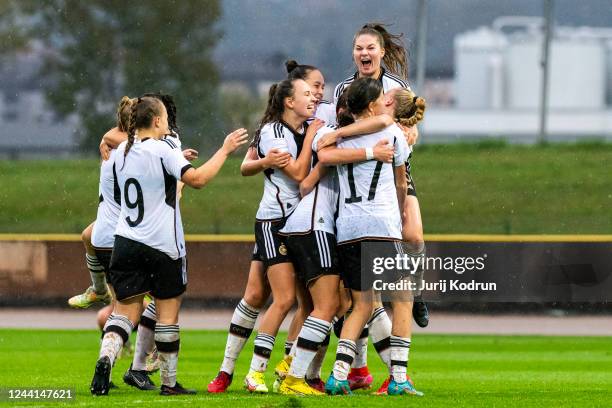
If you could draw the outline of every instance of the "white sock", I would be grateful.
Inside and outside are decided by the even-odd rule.
[[[289,372],[289,375],[298,378],[304,378],[310,365],[314,358],[321,344],[327,336],[331,327],[331,322],[309,316],[304,323],[298,337],[295,358],[293,358]]]
[[[100,263],[96,255],[91,255],[86,253],[86,262],[88,270],[89,270],[93,288],[97,294],[105,294],[108,290],[104,271],[104,267]]]
[[[132,369],[141,371],[146,369],[146,359],[148,354],[151,353],[155,345],[155,339],[156,315],[154,302],[152,300],[148,305],[141,317],[138,327],[134,355],[132,365]]]
[[[407,366],[408,362],[410,345],[411,343],[410,338],[406,338],[394,336],[391,336],[390,342],[391,344],[391,364],[392,368],[391,373],[394,379],[398,383],[402,383],[407,381]]]
[[[274,347],[275,337],[264,333],[258,333],[255,339],[254,344],[254,352],[251,363],[250,369],[254,371],[263,372],[267,369],[268,362],[270,358],[271,353]]]
[[[306,376],[307,379],[312,379],[321,378],[321,369],[329,346],[331,329],[330,330],[327,335],[314,357],[307,371]]]
[[[155,342],[158,350],[160,361],[160,375],[162,384],[169,387],[174,387],[176,384],[178,357],[180,346],[180,339],[179,324],[168,325],[157,323],[155,330]]]
[[[297,341],[293,342],[293,343],[289,353],[289,356],[293,358],[296,356],[297,348]]]
[[[390,343],[392,324],[384,308],[385,307],[377,307],[374,311],[370,320],[368,323],[369,327],[369,335],[371,336],[373,345],[379,356],[386,366],[391,370]]]
[[[255,325],[260,310],[251,306],[242,298],[234,311],[231,322],[227,339],[224,357],[220,370],[232,375],[234,371],[236,361],[250,336]]]
[[[356,346],[354,341],[347,339],[340,339],[338,343],[337,351],[336,356],[336,360],[333,367],[333,375],[336,380],[347,380],[351,365],[356,353]]]
[[[106,357],[110,358],[111,365],[113,365],[117,356],[124,344],[128,340],[133,328],[132,324],[126,316],[111,314],[108,319],[104,327],[104,337],[103,337],[100,349],[99,358]]]
[[[359,338],[356,342],[356,346],[357,352],[354,360],[351,368],[361,368],[367,366],[367,359],[368,339],[369,329],[367,324],[362,331]]]

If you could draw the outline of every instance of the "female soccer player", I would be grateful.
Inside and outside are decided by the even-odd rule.
[[[262,321],[255,342],[255,348],[250,370],[245,380],[245,387],[252,392],[267,392],[264,375],[279,327],[295,300],[295,280],[293,266],[288,256],[284,239],[277,233],[285,224],[287,218],[295,209],[299,201],[299,182],[305,178],[309,170],[312,150],[301,148],[303,144],[310,146],[314,135],[322,124],[319,120],[308,126],[304,122],[314,114],[315,101],[308,84],[302,80],[283,80],[271,87],[269,102],[254,141],[260,157],[264,157],[273,148],[291,153],[292,157],[287,165],[281,170],[269,169],[265,171],[264,193],[257,212],[255,226],[256,256],[262,259],[273,296],[273,301]]]
[[[373,78],[378,80],[383,87],[384,93],[396,88],[410,88],[403,78],[407,78],[408,73],[407,54],[401,42],[401,35],[395,35],[388,32],[385,25],[376,23],[367,23],[354,35],[353,46],[353,60],[357,70],[354,74],[338,84],[334,92],[335,103],[345,88],[358,78]],[[421,216],[414,181],[411,176],[410,159],[406,163],[406,176],[408,187],[408,196],[405,202],[405,214],[403,230],[404,241],[410,245],[410,253],[416,257],[425,257],[425,249]],[[374,338],[382,339],[375,343],[375,347],[380,356],[388,354],[391,323],[380,302],[377,302],[369,329],[369,335]],[[359,354],[355,362],[355,370],[351,371],[350,381],[353,388],[368,388],[373,380],[367,368],[367,334],[364,330],[365,337],[361,337],[358,343]],[[415,296],[412,313],[415,320],[419,326],[424,327],[428,325],[429,315],[426,304],[420,296]],[[415,140],[419,135],[416,127],[406,129],[412,133],[411,137]],[[379,391],[384,392],[384,384]]]
[[[316,148],[318,140],[326,134],[333,131],[334,127],[327,126],[320,129],[312,142],[313,157],[312,164],[314,168],[301,184],[300,189],[303,197],[280,233],[286,235],[289,254],[294,263],[300,283],[308,289],[309,304],[313,305],[311,312],[301,328],[297,342],[295,357],[291,361],[289,372],[278,390],[285,394],[314,395],[324,395],[324,385],[320,382],[319,366],[311,371],[311,366],[316,355],[325,342],[329,343],[329,332],[339,304],[338,294],[339,278],[337,268],[335,225],[335,216],[339,190],[337,175],[334,168],[328,168],[317,163]],[[348,162],[359,162],[367,159],[367,148],[341,150],[341,160]],[[390,163],[393,157],[393,149],[387,146],[377,145],[372,148],[375,159]],[[315,377],[306,381],[307,371],[315,372]]]
[[[128,132],[128,141],[118,146],[115,166],[121,197],[121,212],[116,230],[109,277],[116,294],[116,303],[114,311],[106,324],[105,333],[91,386],[91,394],[108,395],[110,371],[115,358],[131,332],[142,311],[142,300],[145,293],[151,293],[156,302],[157,323],[155,329],[155,340],[161,361],[161,395],[191,394],[195,392],[184,388],[175,380],[180,340],[178,322],[178,313],[182,294],[186,290],[187,277],[184,239],[180,214],[176,199],[177,179],[194,188],[201,188],[217,174],[228,155],[246,142],[246,130],[239,129],[227,136],[223,145],[208,162],[196,169],[192,167],[172,140],[162,137],[168,133],[168,115],[164,106],[158,99],[143,96],[133,105]]]
[[[219,373],[208,385],[208,392],[215,393],[225,392],[232,382],[235,362],[251,334],[257,318],[270,295],[270,288],[264,272],[264,265],[258,254],[256,243],[244,295],[234,312],[229,329],[224,358]],[[315,101],[316,111],[314,116],[325,121],[336,120],[329,112],[330,103],[322,100],[325,86],[325,80],[320,70],[313,66],[299,64],[292,59],[285,62],[289,80],[299,79],[304,80],[309,85]],[[285,150],[272,149],[263,157],[259,158],[256,147],[253,143],[246,153],[241,168],[241,175],[246,176],[252,176],[261,172],[274,170],[280,171],[289,164],[292,155]],[[285,347],[285,357],[275,366],[275,373],[283,379],[289,369],[290,359],[289,354],[300,329],[309,312],[303,309],[302,294],[298,292],[298,307],[290,326]],[[274,95],[269,95],[270,100]]]
[[[326,164],[340,163],[332,156],[335,150],[347,147],[355,147],[385,139],[395,144],[394,168],[381,162],[350,163],[338,167],[341,190],[339,215],[337,220],[339,253],[345,287],[351,290],[353,310],[345,321],[342,331],[333,372],[326,385],[326,391],[331,394],[351,393],[348,378],[349,370],[357,351],[355,342],[371,315],[373,295],[372,287],[373,274],[361,274],[361,259],[362,243],[383,242],[385,251],[391,256],[398,253],[397,243],[402,239],[402,221],[400,208],[403,208],[407,187],[403,179],[403,164],[408,157],[409,149],[400,128],[392,124],[382,131],[357,138],[342,139],[337,148],[324,149],[319,152],[319,159]],[[394,321],[390,342],[393,378],[389,386],[389,394],[417,393],[406,375],[406,370],[410,331],[410,323],[405,317],[412,306],[411,302],[393,301]],[[355,80],[348,90],[348,109],[358,120],[382,113],[394,113],[385,107],[382,86],[379,81],[369,78]],[[373,158],[371,152],[367,156]]]

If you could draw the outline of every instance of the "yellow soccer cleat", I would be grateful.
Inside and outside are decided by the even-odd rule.
[[[298,395],[321,396],[326,394],[319,391],[309,386],[303,378],[297,378],[290,375],[287,375],[281,385],[280,384],[279,393],[287,395]]]
[[[288,375],[292,360],[292,356],[286,356],[285,358],[278,363],[275,367],[275,374],[276,374],[278,378],[283,379]]]
[[[101,303],[105,305],[110,304],[112,300],[112,296],[109,290],[102,294],[98,294],[94,289],[93,286],[89,286],[85,292],[85,293],[71,297],[68,301],[69,306],[76,308],[84,309],[89,307],[96,303]]]
[[[263,372],[259,372],[250,370],[246,377],[244,381],[245,387],[249,392],[262,393],[268,393],[268,389],[265,381],[265,377]]]

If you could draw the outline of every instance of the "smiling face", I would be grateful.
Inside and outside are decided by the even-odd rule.
[[[325,80],[320,70],[311,70],[308,74],[305,80],[310,87],[313,97],[317,100],[317,104],[322,100],[325,88]]]
[[[360,34],[355,39],[353,49],[353,58],[360,77],[375,77],[380,72],[381,62],[385,52],[379,39],[377,36],[370,34]]]
[[[315,111],[317,100],[313,95],[310,85],[304,80],[294,80],[293,85],[294,91],[293,96],[286,98],[285,103],[286,108],[292,109],[294,113],[305,120],[313,116]]]

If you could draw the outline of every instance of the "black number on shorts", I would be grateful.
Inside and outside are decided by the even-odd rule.
[[[353,164],[349,163],[347,166],[348,176],[348,180],[350,192],[351,196],[345,199],[345,203],[354,203],[362,201],[362,197],[356,195],[356,189],[354,179],[353,168]],[[368,197],[368,201],[372,201],[375,197],[378,182],[383,164],[383,162],[377,161],[377,162],[373,176],[370,186]]]
[[[144,205],[142,189],[138,181],[134,178],[130,178],[126,180],[124,190],[124,197],[126,205],[129,209],[134,209],[138,208],[138,213],[137,217],[135,221],[131,220],[129,216],[125,218],[127,222],[130,227],[134,227],[138,225],[142,222],[144,215]],[[137,196],[135,202],[130,201],[129,196],[129,189],[131,185],[135,185]]]

